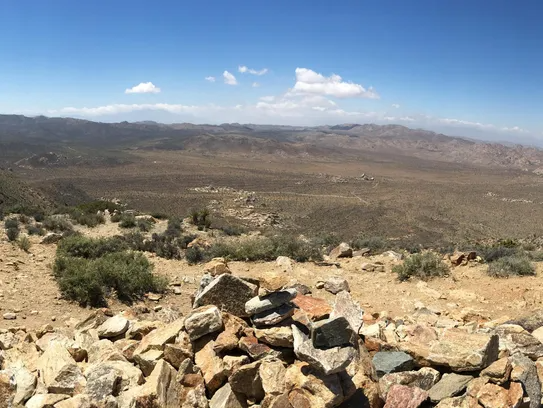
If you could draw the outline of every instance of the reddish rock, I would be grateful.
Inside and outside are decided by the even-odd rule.
[[[267,345],[262,343],[259,343],[257,338],[253,336],[249,336],[245,337],[242,337],[239,341],[238,347],[242,350],[246,352],[253,360],[258,360],[268,356],[272,356],[279,357],[280,353],[274,350]]]
[[[384,408],[416,408],[420,407],[422,403],[428,399],[428,392],[416,387],[410,387],[402,385],[393,385],[389,390]]]
[[[309,296],[298,294],[292,301],[301,311],[305,312],[310,319],[314,321],[322,319],[328,317],[332,310],[332,308],[326,300]]]

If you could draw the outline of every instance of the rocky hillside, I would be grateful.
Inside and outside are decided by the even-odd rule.
[[[358,301],[351,296],[349,283],[340,276],[330,277],[316,284],[333,296],[332,302],[310,295],[310,288],[302,284],[292,284],[288,274],[269,275],[260,279],[241,278],[232,274],[224,260],[216,259],[206,265],[199,287],[192,300],[193,309],[184,316],[160,306],[150,307],[136,306],[114,316],[109,309],[96,310],[74,325],[71,331],[55,329],[48,323],[34,332],[17,323],[0,334],[1,361],[0,394],[5,398],[2,407],[23,406],[30,408],[139,407],[233,408],[254,407],[358,407],[380,408],[429,407],[449,408],[458,407],[539,407],[542,395],[543,365],[543,312],[538,312],[516,320],[483,321],[478,314],[468,310],[445,316],[439,311],[419,303],[413,313],[403,316],[364,312]],[[288,259],[277,259],[287,270],[292,264]],[[16,314],[7,312],[3,319],[16,319]],[[150,302],[160,298],[149,295]]]
[[[0,115],[0,162],[12,164],[18,162],[23,166],[42,167],[86,163],[114,163],[129,160],[119,152],[126,149],[149,149],[186,150],[207,154],[223,154],[270,155],[278,158],[285,157],[323,158],[330,157],[355,157],[364,153],[385,153],[399,156],[454,163],[533,170],[543,166],[543,152],[536,148],[489,143],[448,136],[420,129],[411,129],[400,125],[350,124],[313,127],[267,126],[246,124],[198,125],[184,123],[168,125],[151,122],[101,123],[69,118],[28,117],[17,115]]]

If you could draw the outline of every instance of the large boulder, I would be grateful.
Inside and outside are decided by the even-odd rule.
[[[262,386],[262,382],[259,371],[261,364],[260,360],[252,363],[241,366],[232,373],[228,380],[228,381],[231,386],[233,391],[243,395],[248,399],[255,401],[259,401],[263,399],[265,394],[264,390]]]
[[[251,299],[257,295],[258,287],[251,283],[229,274],[222,274],[209,283],[196,297],[194,301],[194,307],[198,307],[208,305],[214,305],[224,312],[230,313],[239,317],[249,317],[245,310],[245,304]]]
[[[99,402],[104,401],[111,395],[116,396],[120,393],[123,373],[118,369],[109,365],[106,363],[102,363],[94,366],[87,370],[85,374],[87,379],[86,392],[93,400]]]
[[[38,360],[37,366],[40,377],[47,388],[48,392],[54,394],[65,394],[70,395],[81,392],[84,388],[86,384],[85,379],[75,361],[67,350],[59,343],[52,343]]]
[[[444,374],[440,381],[432,387],[429,391],[429,396],[431,400],[436,403],[444,399],[460,395],[466,388],[468,384],[474,377],[470,375],[462,375],[454,373],[449,374]]]
[[[158,328],[143,337],[138,347],[134,351],[134,356],[144,353],[150,350],[163,350],[166,344],[173,343],[176,338],[183,328],[184,326],[184,319],[178,319],[166,325]]]
[[[534,362],[527,357],[519,353],[517,353],[511,357],[512,370],[511,373],[511,381],[521,382],[530,400],[529,408],[535,408],[540,407],[540,404],[542,396],[542,386],[537,373],[537,368]]]
[[[212,394],[220,388],[227,380],[226,373],[226,369],[223,360],[214,350],[214,341],[209,341],[202,349],[196,352],[195,357],[195,362],[202,372],[206,387],[210,394]]]
[[[327,349],[332,347],[347,346],[351,344],[356,335],[346,318],[342,316],[338,317],[316,322],[312,325],[311,332],[311,337],[314,347]]]
[[[530,333],[543,326],[543,308],[538,310],[530,313],[517,319],[510,320],[505,323],[510,324],[518,325],[522,327]]]
[[[16,392],[13,399],[13,404],[16,406],[20,404],[24,404],[33,394],[36,388],[37,380],[36,376],[32,373],[25,367],[21,367],[21,368],[17,370],[14,377],[16,386]]]
[[[397,384],[415,387],[428,391],[440,380],[441,374],[435,369],[428,367],[424,367],[417,371],[408,371],[386,374],[379,381],[379,387],[382,398],[386,400],[388,391],[392,385]]]
[[[352,257],[353,253],[353,251],[351,247],[347,243],[343,242],[344,243],[341,243],[330,252],[329,257],[332,259],[334,259]]]
[[[292,328],[289,326],[280,326],[276,327],[272,327],[254,330],[255,337],[260,341],[272,346],[279,347],[284,347],[293,348],[293,339]]]
[[[213,396],[209,402],[209,408],[247,408],[247,402],[243,396],[233,391],[229,383],[227,383],[216,392]]]
[[[333,319],[339,317],[344,317],[349,323],[354,332],[358,333],[362,325],[363,321],[364,310],[360,307],[359,303],[354,301],[348,291],[341,291],[336,295],[332,311],[329,318]]]

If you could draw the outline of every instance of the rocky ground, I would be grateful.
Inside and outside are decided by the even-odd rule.
[[[486,265],[471,260],[453,268],[449,277],[427,281],[399,282],[390,269],[401,261],[396,253],[338,258],[322,263],[297,263],[281,256],[276,262],[256,263],[213,261],[205,265],[190,266],[184,261],[167,260],[147,254],[155,266],[155,273],[169,277],[170,289],[162,296],[149,295],[144,301],[127,307],[111,298],[109,309],[88,310],[62,299],[50,272],[57,245],[39,243],[40,238],[32,238],[33,244],[28,253],[7,242],[0,242],[0,367],[0,407],[24,406],[29,408],[128,407],[256,407],[398,407],[540,407],[543,376],[543,328],[541,264],[536,264],[537,277],[497,279],[486,276]],[[117,224],[107,223],[92,229],[80,228],[88,236],[110,236],[120,233]],[[164,229],[164,221],[154,228]]]

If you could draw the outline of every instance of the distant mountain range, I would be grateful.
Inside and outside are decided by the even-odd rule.
[[[437,161],[486,166],[495,166],[531,170],[541,167],[543,162],[543,151],[533,147],[477,141],[396,125],[354,124],[308,127],[245,124],[197,125],[189,123],[163,124],[148,121],[138,122],[103,123],[71,118],[28,117],[19,115],[0,115],[0,165],[24,165],[36,167],[47,165],[67,165],[79,163],[121,162],[129,158],[123,154],[133,149],[185,150],[205,154],[273,155],[279,157],[323,158],[356,157],[361,154],[380,153]]]

